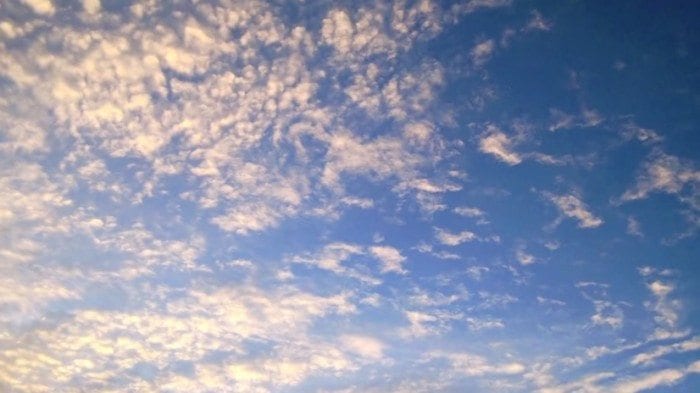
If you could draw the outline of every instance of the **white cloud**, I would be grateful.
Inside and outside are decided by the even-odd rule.
[[[550,108],[551,125],[549,127],[549,131],[556,131],[560,129],[564,129],[571,128],[574,124],[575,120],[575,116],[566,113],[560,110],[554,108]]]
[[[340,177],[343,173],[368,175],[381,179],[391,176],[408,177],[415,167],[424,160],[419,156],[411,153],[404,149],[403,141],[397,138],[382,137],[372,141],[366,142],[348,132],[334,134],[330,139],[327,156],[327,162],[323,171],[323,182],[330,186],[338,186]]]
[[[396,248],[389,246],[371,246],[369,249],[373,256],[379,260],[382,264],[381,271],[382,273],[393,272],[401,274],[405,274],[406,270],[402,268],[402,264],[406,259]]]
[[[384,356],[384,350],[386,345],[379,340],[373,337],[362,335],[342,335],[339,339],[343,347],[348,351],[362,357],[375,360],[382,359]]]
[[[641,142],[646,143],[658,143],[664,139],[654,130],[641,127],[631,122],[626,124],[622,128],[622,136],[627,140],[635,139]]]
[[[320,297],[288,287],[265,291],[255,286],[221,287],[214,289],[205,284],[200,288],[193,288],[169,301],[166,308],[144,305],[146,309],[126,311],[108,310],[82,310],[63,320],[53,329],[39,329],[28,332],[27,338],[12,344],[0,356],[0,375],[4,382],[14,386],[25,386],[22,381],[31,381],[35,389],[48,390],[64,387],[88,377],[97,389],[108,388],[113,381],[118,381],[126,390],[137,390],[138,379],[124,378],[138,363],[152,366],[160,386],[184,387],[193,386],[197,389],[219,390],[224,387],[241,384],[251,390],[269,390],[281,386],[299,383],[309,375],[327,370],[336,371],[350,371],[357,368],[346,354],[329,343],[316,342],[306,334],[313,322],[328,315],[346,315],[356,311],[347,293]],[[254,359],[244,357],[243,347],[263,339],[274,344],[274,352]],[[174,380],[167,370],[180,362],[194,362],[195,374]],[[198,362],[203,356],[222,351],[232,353],[224,364]],[[139,293],[147,299],[155,300],[156,293]],[[228,366],[238,369],[239,373],[223,371]],[[367,355],[378,354],[375,346]],[[27,365],[20,368],[11,365],[16,363]]]
[[[587,127],[593,127],[598,125],[604,121],[604,117],[597,111],[593,109],[583,108],[581,112],[582,122],[582,126]]]
[[[500,375],[516,375],[523,374],[527,368],[521,362],[494,363],[481,356],[464,352],[455,352],[433,351],[426,355],[428,359],[447,359],[450,363],[452,370],[458,374],[468,376]]]
[[[510,304],[517,302],[519,299],[516,297],[509,294],[503,294],[493,293],[485,291],[479,291],[478,295],[480,299],[479,304],[475,307],[478,309],[504,308]]]
[[[256,204],[253,203],[249,204],[239,205],[230,209],[224,214],[212,218],[211,222],[224,230],[245,235],[252,231],[260,231],[277,225],[281,217],[279,212],[274,208],[265,204]]]
[[[341,202],[349,206],[356,206],[363,209],[368,209],[374,207],[374,201],[369,198],[363,198],[347,196],[342,198],[341,197]]]
[[[470,0],[443,11],[435,1],[398,1],[332,10],[311,23],[311,30],[278,14],[279,8],[261,1],[201,2],[174,11],[156,1],[136,3],[118,13],[98,0],[83,0],[63,10],[64,2],[26,0],[28,22],[0,20],[0,36],[13,44],[0,44],[0,77],[10,93],[0,98],[0,196],[1,318],[0,380],[8,386],[21,386],[31,391],[70,390],[82,385],[94,390],[149,391],[155,386],[170,391],[279,391],[313,376],[340,378],[367,367],[371,378],[386,371],[366,365],[384,362],[392,347],[369,332],[342,334],[354,323],[357,302],[364,314],[401,310],[405,326],[391,326],[391,317],[375,327],[410,339],[445,333],[454,325],[480,330],[505,328],[504,317],[464,317],[468,311],[506,307],[518,300],[515,296],[480,291],[471,305],[466,289],[422,289],[408,275],[400,279],[417,287],[403,301],[416,309],[405,312],[393,288],[375,288],[381,281],[367,272],[406,273],[404,251],[382,244],[379,236],[372,247],[335,241],[300,255],[295,240],[285,238],[296,229],[304,231],[309,220],[337,219],[345,209],[361,214],[401,214],[409,197],[425,212],[436,212],[456,202],[441,194],[459,191],[466,174],[441,161],[463,148],[457,141],[443,140],[441,127],[457,124],[451,109],[438,104],[452,70],[429,57],[409,66],[404,57],[416,42],[436,36],[453,17],[480,9],[507,6],[508,0]],[[494,377],[491,387],[503,386],[497,378],[523,375],[523,363],[511,359],[495,361],[469,353],[442,355],[461,375]],[[557,159],[543,154],[517,152],[520,139],[489,126],[478,147],[511,166],[529,158],[553,164]],[[436,241],[448,246],[497,238],[435,228]],[[664,309],[672,304],[666,282],[649,286],[663,306],[649,305],[664,324],[674,315]],[[476,66],[483,66],[496,51],[494,40],[484,40],[468,54]],[[453,210],[464,217],[483,218],[483,210],[463,205]],[[269,251],[258,243],[268,232],[284,244]],[[472,265],[464,273],[478,280],[494,269]],[[457,254],[420,247],[439,259],[459,259]],[[591,110],[577,117],[593,125],[601,117]],[[368,180],[379,193],[354,194]],[[460,277],[465,264],[443,263]],[[489,87],[477,94],[493,99],[495,89]],[[534,29],[547,24],[533,13]],[[533,260],[524,251],[516,256],[526,264]],[[286,221],[297,218],[304,224],[286,226]],[[384,211],[396,200],[396,212]],[[328,318],[337,329],[326,330]],[[268,286],[253,284],[258,277]]]
[[[458,288],[458,292],[448,295],[438,292],[433,293],[416,288],[411,296],[409,296],[409,300],[412,305],[422,307],[427,307],[444,306],[469,299],[469,293],[463,288]]]
[[[516,165],[522,162],[522,157],[516,152],[512,150],[515,144],[515,142],[499,129],[497,127],[489,125],[485,133],[481,138],[479,142],[479,150],[484,153],[490,154],[494,156],[499,160],[511,165]]]
[[[421,337],[440,333],[441,329],[429,327],[428,324],[439,321],[436,316],[421,312],[415,311],[406,311],[404,314],[410,325],[406,328],[400,331],[400,334],[406,338]]]
[[[401,254],[399,250],[393,247],[380,245],[372,246],[367,248],[353,244],[339,242],[335,242],[326,245],[320,250],[313,254],[308,253],[299,255],[292,256],[289,260],[295,263],[302,263],[315,266],[317,268],[330,271],[336,274],[354,278],[367,283],[376,285],[382,282],[370,275],[352,267],[346,266],[343,264],[354,256],[360,256],[368,253],[378,260],[381,266],[380,273],[387,273],[392,272],[400,274],[406,274],[407,272],[402,265],[407,258]],[[358,265],[361,270],[365,269]]]
[[[493,39],[489,39],[480,42],[473,47],[470,53],[470,56],[474,65],[477,67],[483,66],[492,56],[495,51],[496,46]]]
[[[627,227],[626,232],[631,235],[633,236],[642,237],[644,236],[642,231],[641,230],[641,226],[639,222],[636,218],[635,218],[631,216],[627,218]]]
[[[413,311],[405,311],[404,316],[409,322],[409,326],[399,330],[399,335],[406,339],[417,338],[434,335],[439,335],[450,329],[451,321],[460,319],[464,316],[460,314],[451,313],[442,311],[429,312]]]
[[[634,379],[629,379],[621,381],[608,388],[612,391],[623,393],[634,393],[651,389],[661,386],[672,386],[678,383],[689,374],[700,373],[700,361],[696,361],[684,369],[665,369],[644,374],[634,376]]]
[[[441,30],[443,11],[433,4],[394,4],[390,27],[378,16],[383,6],[352,11],[331,9],[319,33],[342,56],[334,57],[333,64],[363,73],[361,80],[369,89],[364,93],[348,95],[348,104],[379,100],[379,121],[388,113],[401,122],[378,138],[366,138],[346,131],[344,114],[314,99],[320,82],[332,77],[322,65],[310,62],[316,49],[314,33],[301,26],[288,27],[264,4],[245,2],[231,9],[218,5],[203,5],[205,18],[196,19],[178,12],[173,23],[157,24],[158,32],[151,31],[152,20],[143,24],[140,18],[157,18],[158,4],[132,6],[133,19],[114,19],[119,28],[101,29],[95,25],[89,35],[60,22],[39,33],[65,42],[60,51],[52,49],[45,39],[33,39],[26,51],[2,47],[2,76],[23,89],[22,111],[18,104],[2,101],[0,121],[10,135],[0,143],[1,151],[22,152],[47,150],[47,128],[59,136],[76,137],[75,150],[83,152],[79,157],[131,159],[132,170],[139,175],[128,188],[107,171],[89,173],[89,184],[95,189],[139,203],[162,192],[163,180],[174,175],[195,175],[188,190],[180,195],[206,209],[221,208],[207,218],[223,230],[243,235],[276,227],[282,221],[306,212],[337,219],[342,208],[356,206],[368,208],[371,200],[343,196],[343,175],[368,177],[374,180],[410,184],[421,193],[415,197],[422,206],[435,210],[442,204],[424,196],[435,186],[454,191],[455,184],[432,184],[420,169],[441,159],[442,142],[429,110],[444,79],[441,65],[429,58],[412,69],[396,68],[387,84],[375,84],[386,64],[359,66],[357,62],[375,54],[389,54],[386,63],[394,62],[393,54],[411,47],[416,40],[432,36]],[[259,54],[259,47],[278,44],[281,49],[269,58]],[[100,1],[83,1],[87,13],[100,12]],[[51,120],[36,115],[38,106],[55,115]],[[246,32],[237,40],[229,40],[232,29]],[[237,58],[241,64],[231,69],[230,58]],[[3,29],[12,32],[21,28],[5,24]],[[296,154],[277,159],[289,148]],[[173,70],[181,76],[174,77],[165,70]],[[325,187],[313,187],[320,179]],[[340,85],[335,93],[347,92]]]
[[[550,119],[549,131],[557,131],[561,129],[568,129],[576,127],[585,128],[595,127],[602,123],[605,119],[598,111],[584,107],[583,107],[578,114],[570,114],[555,108],[550,108]]]
[[[297,263],[303,263],[315,266],[320,269],[327,270],[339,275],[344,275],[371,283],[378,283],[378,280],[366,275],[362,274],[351,268],[344,266],[343,263],[355,255],[361,255],[365,253],[364,248],[358,245],[339,242],[335,242],[326,245],[320,250],[314,254],[307,254],[292,256],[291,261]]]
[[[533,30],[548,31],[552,28],[552,23],[546,20],[539,11],[533,10],[531,13],[531,18],[526,25],[525,30]]]
[[[575,284],[575,287],[580,288],[590,288],[588,287],[605,289],[610,287],[610,285],[609,284],[590,281],[580,281]]]
[[[644,303],[647,308],[654,312],[654,320],[657,326],[652,336],[659,339],[671,338],[678,335],[677,331],[678,327],[679,314],[682,308],[682,304],[679,300],[670,298],[669,295],[675,290],[675,286],[668,282],[664,282],[660,280],[655,280],[648,283],[647,287],[654,297],[654,301]]]
[[[51,0],[20,0],[25,4],[30,7],[33,11],[39,14],[48,15],[52,15],[55,13],[55,9],[54,5]]]
[[[490,271],[489,267],[483,266],[471,266],[465,270],[468,276],[475,280],[481,280],[484,274]]]
[[[563,306],[567,304],[563,301],[557,299],[553,299],[540,296],[537,296],[536,298],[539,304],[562,306]]]
[[[325,42],[333,45],[336,51],[337,51],[342,55],[347,55],[352,48],[355,31],[354,25],[347,12],[340,10],[332,10],[323,21],[322,36]]]
[[[465,319],[468,325],[470,330],[477,331],[485,329],[501,329],[505,327],[505,325],[503,321],[499,319],[485,319],[469,317]]]
[[[681,353],[693,351],[700,351],[700,337],[693,337],[693,338],[680,342],[667,345],[658,346],[653,350],[649,352],[639,353],[632,358],[630,362],[633,365],[643,364],[644,365],[649,364],[659,358],[672,353]]]
[[[548,386],[540,388],[537,392],[540,393],[558,393],[581,392],[599,392],[604,391],[600,385],[599,387],[599,382],[611,379],[611,378],[615,377],[615,373],[609,372],[601,372],[593,374],[585,375],[577,380],[563,384],[551,386],[551,380],[546,380]]]
[[[603,224],[603,220],[596,216],[588,210],[588,206],[577,196],[572,194],[556,195],[548,193],[544,193],[548,198],[559,210],[564,216],[576,219],[580,228],[595,228]]]
[[[603,300],[593,300],[595,312],[590,319],[594,326],[604,326],[606,325],[614,329],[618,329],[623,326],[624,319],[624,315],[621,308],[617,305],[611,302]]]
[[[381,303],[381,298],[379,294],[374,293],[367,296],[361,299],[359,303],[364,304],[374,307],[378,307]]]
[[[649,157],[648,161],[644,164],[641,172],[637,177],[636,184],[625,192],[621,197],[621,201],[629,201],[647,198],[652,192],[664,192],[670,194],[677,194],[681,193],[686,185],[691,185],[694,189],[700,181],[700,171],[696,171],[691,164],[686,163],[674,156],[668,155],[657,150]]]
[[[446,260],[457,260],[461,258],[460,254],[453,253],[446,251],[440,251],[438,252],[434,252],[430,254],[439,259]]]
[[[486,9],[493,8],[509,7],[512,3],[512,0],[469,0],[471,1],[454,4],[452,8],[452,12],[456,15],[467,14],[472,13],[486,7]]]
[[[435,236],[438,241],[442,244],[450,246],[456,246],[466,242],[469,242],[477,239],[477,236],[473,232],[467,231],[462,231],[457,233],[453,233],[446,230],[439,228],[435,228],[436,232]]]
[[[437,184],[429,180],[430,179],[421,178],[419,179],[414,179],[405,183],[400,186],[410,188],[420,191],[428,193],[437,193],[452,192],[461,190],[461,186],[453,184],[448,183],[444,184]]]
[[[560,245],[559,241],[553,240],[552,241],[548,241],[544,243],[545,248],[546,248],[551,251],[555,251],[555,250],[559,249]]]
[[[525,265],[529,265],[534,263],[537,262],[537,258],[536,258],[532,255],[526,252],[524,248],[520,248],[516,250],[516,258],[520,264]]]
[[[482,217],[486,214],[480,209],[475,207],[462,206],[452,209],[455,213],[465,217],[475,218],[476,217]]]
[[[82,3],[84,11],[89,14],[98,14],[101,8],[101,1],[99,0],[82,0]]]

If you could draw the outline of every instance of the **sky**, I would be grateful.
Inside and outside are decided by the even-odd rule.
[[[544,1],[488,0],[268,1],[4,0],[0,4],[0,388],[8,392],[622,392],[700,392],[700,281],[698,232],[700,228],[700,9],[693,1]]]

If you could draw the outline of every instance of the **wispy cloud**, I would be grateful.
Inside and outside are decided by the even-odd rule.
[[[382,273],[393,272],[401,274],[405,274],[406,270],[401,266],[406,259],[396,248],[389,246],[371,246],[369,249],[372,254],[379,260],[382,265],[381,270]]]
[[[594,228],[598,227],[604,223],[604,221],[590,212],[588,207],[576,194],[567,194],[559,195],[548,193],[543,194],[554,204],[562,215],[566,217],[576,219],[580,228]]]
[[[692,187],[695,194],[698,182],[700,182],[700,171],[695,170],[691,164],[682,161],[677,157],[666,154],[660,151],[655,151],[649,158],[642,168],[636,180],[636,184],[622,194],[620,198],[623,201],[630,201],[647,198],[651,193],[658,192],[662,192],[670,194],[678,194],[682,192],[684,187],[688,185]]]
[[[449,246],[456,246],[466,242],[470,242],[476,240],[477,236],[473,232],[469,231],[462,231],[457,233],[453,233],[446,230],[440,228],[436,228],[435,238],[442,244]]]
[[[479,142],[479,150],[484,153],[490,154],[494,156],[499,160],[511,165],[516,165],[522,162],[522,157],[516,152],[513,149],[515,142],[498,128],[494,126],[488,126],[486,131]]]

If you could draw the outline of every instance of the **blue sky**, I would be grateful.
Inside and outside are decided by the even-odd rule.
[[[202,392],[686,392],[700,389],[699,285],[700,171],[699,166],[700,8],[689,2],[614,1],[373,1],[369,2],[10,0],[0,4],[0,368],[0,390],[15,392],[71,391]]]

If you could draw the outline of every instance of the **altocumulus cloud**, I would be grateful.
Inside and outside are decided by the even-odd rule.
[[[692,247],[699,225],[697,156],[697,139],[685,131],[699,119],[684,107],[697,58],[682,27],[698,15],[669,11],[664,27],[628,22],[630,42],[659,33],[678,41],[669,45],[609,52],[607,46],[588,50],[590,41],[620,43],[600,29],[582,35],[566,29],[590,11],[578,4],[561,5],[567,12],[507,0],[334,2],[312,3],[225,0],[150,2],[9,0],[0,5],[0,267],[0,390],[16,392],[73,391],[193,392],[405,391],[548,392],[603,391],[635,392],[662,387],[694,390],[699,347],[692,287],[697,249]],[[671,71],[666,107],[642,94],[623,108],[615,104],[615,86],[658,80]],[[591,75],[618,80],[603,97]],[[596,22],[631,17],[635,22],[650,17],[643,9],[628,15],[607,15]],[[564,61],[559,51],[581,48]],[[607,62],[609,70],[589,68]]]

